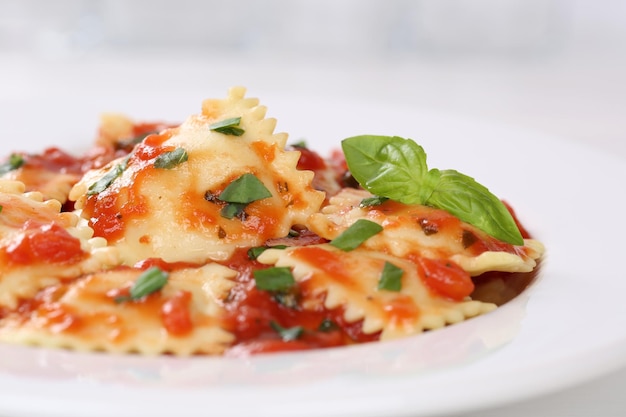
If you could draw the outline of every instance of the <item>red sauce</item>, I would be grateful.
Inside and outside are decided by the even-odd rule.
[[[175,336],[182,336],[191,332],[193,328],[193,325],[189,308],[191,300],[191,293],[187,291],[179,291],[164,302],[161,308],[161,318],[164,328],[171,334]]]
[[[300,157],[297,166],[298,169],[303,170],[309,170],[313,171],[326,169],[327,165],[323,158],[317,153],[305,147],[296,146],[295,149],[300,152]]]
[[[474,289],[474,284],[469,273],[451,261],[439,259],[433,259],[421,257],[414,257],[412,260],[420,267],[425,284],[431,289],[442,296],[452,299],[456,301],[460,301],[471,294]]]
[[[62,227],[53,222],[43,224],[30,220],[24,224],[23,233],[6,246],[6,254],[10,262],[17,264],[48,263],[69,264],[77,262],[84,258],[85,254],[82,250],[79,239],[72,236]]]

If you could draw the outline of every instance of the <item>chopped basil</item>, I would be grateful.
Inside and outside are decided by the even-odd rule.
[[[366,207],[377,206],[382,204],[386,201],[390,199],[386,197],[376,196],[372,196],[374,197],[365,198],[361,200],[359,207],[363,208]]]
[[[241,121],[241,117],[236,117],[223,120],[219,122],[214,123],[209,126],[210,130],[225,134],[226,135],[238,136],[242,136],[245,132],[245,130],[239,127]]]
[[[298,294],[293,291],[279,291],[272,293],[272,298],[278,303],[288,308],[292,309],[296,309],[298,306]]]
[[[220,212],[221,216],[228,219],[231,219],[235,217],[242,218],[246,204],[238,203],[227,203]]]
[[[98,194],[102,192],[108,188],[118,177],[122,175],[127,166],[128,157],[121,162],[122,163],[117,164],[102,177],[88,188],[87,195],[93,195]]]
[[[262,246],[250,248],[247,252],[248,258],[251,260],[255,260],[264,252],[268,249],[284,249],[288,246],[284,245],[278,245],[274,246]]]
[[[22,155],[16,153],[12,153],[9,158],[4,164],[0,165],[0,175],[3,175],[9,172],[17,169],[21,167],[25,162],[25,161]]]
[[[130,295],[118,297],[114,300],[118,303],[128,301],[137,300],[162,289],[167,282],[169,277],[169,274],[157,267],[152,267],[141,274],[130,289]]]
[[[271,192],[264,185],[254,174],[246,173],[241,176],[229,184],[222,192],[219,196],[219,200],[230,203],[241,203],[246,204],[272,196]]]
[[[281,325],[274,321],[270,321],[270,326],[280,335],[282,340],[287,342],[296,340],[300,338],[304,332],[304,328],[301,326],[297,326],[289,328],[285,328],[281,326]]]
[[[382,272],[379,279],[378,286],[378,290],[400,291],[402,286],[402,278],[404,271],[400,268],[389,262],[385,262]]]
[[[295,285],[295,280],[289,267],[273,267],[265,269],[253,271],[256,286],[258,289],[270,291],[287,291]]]
[[[375,222],[363,219],[359,219],[341,234],[330,242],[331,245],[344,251],[349,251],[353,250],[370,238],[383,230],[382,226]]]
[[[327,318],[322,321],[318,327],[318,330],[322,332],[328,332],[336,330],[339,328],[337,324],[333,321]]]
[[[155,159],[154,166],[155,168],[164,169],[171,169],[180,164],[188,160],[188,155],[187,151],[183,148],[176,148],[175,150],[161,154]]]
[[[3,208],[2,204],[1,206],[0,204],[0,214],[2,212]]]
[[[293,143],[292,146],[294,147],[308,149],[307,144],[305,140],[300,140],[300,141]]]

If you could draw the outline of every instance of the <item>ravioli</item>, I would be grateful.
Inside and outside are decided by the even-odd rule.
[[[376,207],[360,207],[361,200],[374,196],[366,191],[348,188],[331,198],[329,204],[312,216],[307,224],[311,230],[331,241],[360,219],[368,219],[384,226],[384,231],[365,242],[364,247],[373,250],[387,252],[399,257],[405,257],[413,252],[425,257],[448,259],[458,264],[473,275],[478,275],[487,271],[526,272],[532,271],[544,250],[541,243],[533,239],[526,239],[523,246],[514,246],[497,240],[469,224],[463,222],[446,211],[420,205],[406,205],[389,200]]]
[[[311,187],[313,172],[297,170],[299,152],[284,150],[287,134],[274,134],[275,120],[265,118],[266,108],[258,104],[258,99],[244,98],[245,89],[233,88],[225,100],[208,100],[203,103],[202,113],[192,116],[179,126],[148,137],[142,141],[128,157],[116,160],[102,169],[87,173],[71,192],[70,197],[95,232],[120,250],[123,262],[130,265],[149,257],[157,257],[169,262],[202,262],[228,259],[237,247],[261,245],[268,239],[286,236],[293,225],[302,223],[321,206],[325,195]],[[245,174],[254,175],[272,195],[267,198],[249,203],[237,217],[225,218],[221,212],[227,204],[219,200],[219,195],[226,187]],[[171,168],[157,168],[154,163],[160,155],[177,150],[185,150],[187,160]],[[243,130],[240,136],[222,133],[212,128],[214,124],[233,118],[240,118],[237,128]],[[97,193],[91,193],[90,188],[119,168],[120,174],[107,188]]]
[[[233,336],[220,325],[220,317],[223,310],[220,303],[227,295],[232,284],[229,280],[237,273],[221,265],[211,264],[195,269],[189,268],[176,271],[171,274],[165,287],[159,292],[138,301],[115,301],[121,290],[129,287],[143,271],[135,269],[119,269],[87,275],[72,281],[49,286],[34,297],[35,301],[29,314],[25,317],[23,312],[7,315],[0,327],[0,341],[55,347],[61,347],[84,351],[97,350],[122,353],[127,352],[146,354],[174,353],[178,355],[203,354],[219,354],[233,342]],[[182,304],[182,310],[190,323],[180,325],[181,319],[169,311],[178,304]]]
[[[362,320],[362,331],[367,334],[380,333],[380,340],[384,340],[404,337],[439,328],[494,310],[497,305],[468,299],[456,300],[442,296],[429,288],[425,282],[424,274],[415,263],[380,252],[358,249],[347,253],[328,245],[309,246],[267,250],[259,257],[259,261],[280,267],[288,267],[293,269],[293,275],[296,281],[307,288],[302,302],[303,308],[314,309],[325,308],[330,310],[342,307],[345,320],[350,324]],[[378,288],[381,274],[387,262],[401,269],[402,273],[400,290],[395,291]]]
[[[498,239],[442,209],[381,199],[363,207],[362,200],[375,197],[350,180],[358,176],[347,171],[348,162],[336,151],[327,160],[304,145],[287,145],[287,133],[275,133],[276,120],[266,117],[267,109],[255,98],[246,97],[244,88],[234,87],[224,99],[205,99],[199,112],[176,124],[157,122],[138,123],[126,115],[111,113],[103,115],[93,146],[81,156],[73,156],[55,148],[6,162],[0,169],[0,342],[77,350],[146,355],[240,355],[343,346],[413,336],[487,314],[512,297],[534,278],[545,249],[511,218],[510,226],[520,232],[517,246]],[[358,225],[366,224],[369,230],[345,246],[338,243]]]
[[[96,271],[116,265],[119,261],[117,250],[106,246],[106,241],[101,238],[92,238],[93,231],[86,226],[79,224],[79,219],[74,213],[60,212],[61,204],[55,200],[44,200],[42,194],[36,192],[24,193],[25,187],[23,183],[14,181],[0,180],[0,265],[0,307],[15,308],[20,300],[30,298],[40,289],[57,283],[63,279],[72,278],[84,273]]]

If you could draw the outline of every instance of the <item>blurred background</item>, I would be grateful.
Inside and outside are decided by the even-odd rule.
[[[610,150],[623,150],[626,137],[626,1],[618,0],[316,0],[219,1],[215,0],[1,0],[0,5],[0,99],[22,100],[43,96],[69,96],[90,91],[108,106],[116,103],[106,98],[130,92],[159,99],[165,91],[186,91],[199,97],[221,96],[229,85],[245,85],[255,95],[271,92],[328,96],[333,95],[410,104],[421,108],[497,121],[586,141],[600,142]]]

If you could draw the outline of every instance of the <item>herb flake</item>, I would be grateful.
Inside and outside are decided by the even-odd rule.
[[[154,167],[160,169],[171,169],[187,161],[188,159],[188,153],[184,148],[180,147],[170,151],[162,154],[157,157],[154,162]]]
[[[239,127],[241,121],[241,117],[233,117],[235,118],[230,118],[214,123],[209,126],[209,129],[226,135],[237,136],[242,136],[245,132],[245,130]]]
[[[169,274],[157,267],[152,267],[141,274],[130,289],[129,296],[123,296],[115,298],[115,301],[119,303],[121,302],[138,300],[146,296],[162,289],[168,281]]]
[[[4,164],[0,165],[0,175],[3,175],[9,172],[17,169],[24,165],[25,161],[22,155],[16,153],[12,153]]]
[[[278,333],[283,341],[287,342],[294,341],[298,339],[302,336],[304,332],[304,328],[301,326],[296,326],[288,328],[283,327],[275,321],[270,321],[270,327]]]
[[[383,230],[382,226],[372,221],[364,219],[359,219],[337,237],[330,242],[331,245],[344,251],[350,251],[355,249],[368,239],[373,236],[379,233]]]
[[[296,283],[290,268],[286,267],[272,267],[265,269],[257,270],[253,271],[253,276],[255,280],[256,287],[259,289],[269,291],[286,291],[292,288]]]
[[[402,278],[404,271],[400,268],[393,264],[389,262],[385,262],[384,266],[379,279],[378,286],[378,290],[385,290],[397,292],[401,290],[402,286]]]

